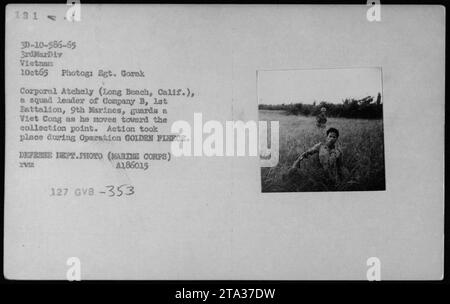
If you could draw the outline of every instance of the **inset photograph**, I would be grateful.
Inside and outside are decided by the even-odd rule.
[[[344,68],[297,70],[282,70],[258,71],[257,76],[259,117],[259,121],[279,121],[279,163],[274,167],[261,167],[262,192],[307,192],[330,191],[378,191],[386,189],[383,120],[382,70],[379,66],[372,68]]]

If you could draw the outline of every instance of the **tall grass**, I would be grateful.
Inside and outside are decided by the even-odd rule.
[[[330,191],[352,191],[385,190],[384,144],[383,135],[383,125],[381,119],[372,120],[362,119],[328,118],[326,129],[317,129],[314,117],[285,115],[283,111],[259,110],[259,120],[274,120],[280,122],[280,141],[279,162],[276,167],[268,168],[261,168],[262,192]],[[338,142],[343,152],[343,158],[344,178],[337,184],[329,180],[328,176],[322,169],[319,163],[317,154],[303,161],[299,169],[287,174],[297,156],[315,144],[324,140],[326,131],[330,126],[338,129],[340,133]]]

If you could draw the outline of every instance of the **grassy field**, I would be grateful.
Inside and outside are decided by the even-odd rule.
[[[279,121],[280,127],[280,141],[279,162],[276,167],[268,168],[261,168],[262,192],[329,191],[352,191],[385,190],[384,141],[382,120],[329,118],[325,129],[316,128],[314,117],[287,115],[282,111],[259,110],[259,120]],[[338,129],[340,133],[338,142],[343,152],[343,165],[345,174],[343,180],[338,184],[331,183],[326,177],[319,163],[317,154],[303,161],[299,169],[293,174],[287,175],[288,171],[298,155],[315,144],[324,140],[326,131],[330,126]]]

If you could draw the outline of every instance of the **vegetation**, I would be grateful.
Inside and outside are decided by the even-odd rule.
[[[279,162],[276,167],[268,168],[261,168],[262,192],[326,191],[348,191],[385,190],[384,141],[382,119],[350,119],[341,117],[329,118],[325,129],[317,129],[314,117],[287,115],[285,111],[259,110],[260,120],[279,121],[280,127],[280,140]],[[326,131],[330,126],[338,129],[340,133],[338,141],[343,152],[343,166],[346,173],[342,181],[338,185],[329,182],[320,166],[317,155],[311,157],[303,161],[293,176],[287,174],[295,159],[303,152],[315,144],[324,140]]]
[[[379,92],[376,98],[370,96],[360,99],[356,99],[350,98],[343,100],[341,104],[330,103],[323,101],[319,103],[315,102],[312,104],[295,103],[274,105],[259,104],[259,110],[277,110],[284,111],[286,114],[293,115],[315,116],[319,114],[322,107],[326,107],[326,115],[330,117],[357,118],[376,119],[382,118],[383,109],[383,105],[381,101],[381,95]]]

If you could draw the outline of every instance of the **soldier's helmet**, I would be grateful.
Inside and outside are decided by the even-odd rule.
[[[321,110],[321,112],[326,112],[326,108],[324,107],[322,107]]]

